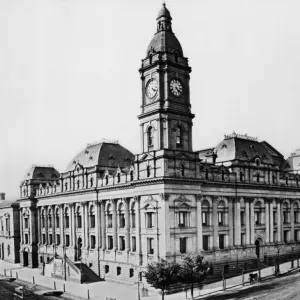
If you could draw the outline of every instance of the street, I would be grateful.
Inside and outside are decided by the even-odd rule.
[[[254,284],[250,287],[248,286],[244,288],[237,290],[227,291],[219,295],[212,295],[205,298],[207,300],[223,300],[228,299],[233,300],[237,299],[250,300],[258,299],[263,300],[270,300],[279,299],[283,300],[287,299],[291,300],[295,299],[300,299],[300,274],[298,271],[297,273],[286,275],[283,277],[277,278],[273,278],[265,280],[260,283]]]

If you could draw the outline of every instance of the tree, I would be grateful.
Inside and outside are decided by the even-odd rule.
[[[148,283],[154,287],[161,290],[162,294],[162,300],[164,300],[164,295],[166,290],[168,290],[169,286],[173,283],[177,282],[178,280],[178,276],[180,267],[177,263],[171,262],[166,262],[168,261],[162,259],[161,262],[153,262],[147,265],[147,269],[144,273],[144,275]]]
[[[209,263],[203,261],[203,257],[199,254],[192,254],[184,256],[180,268],[180,272],[179,276],[181,281],[187,284],[191,284],[191,295],[193,299],[193,294],[194,284],[197,283],[201,286],[202,283],[207,277],[210,267],[209,268]]]

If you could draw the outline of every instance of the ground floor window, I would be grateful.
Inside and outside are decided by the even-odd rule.
[[[289,231],[284,231],[284,241],[286,244],[289,240]]]
[[[96,239],[94,235],[91,235],[90,237],[91,245],[91,249],[95,249]]]
[[[129,273],[130,278],[134,276],[134,269],[132,268],[130,268]]]
[[[225,247],[225,235],[221,234],[220,236],[219,234],[219,247],[220,249],[224,249]]]
[[[58,233],[56,236],[56,244],[59,245],[60,245],[60,236]]]
[[[117,267],[117,275],[119,276],[121,273],[121,267]]]
[[[297,242],[299,241],[299,230],[295,230],[294,233],[294,241]]]
[[[109,265],[105,265],[105,273],[109,273]]]
[[[204,235],[203,238],[203,250],[208,250],[209,248],[209,236],[208,235]]]
[[[70,246],[70,236],[68,234],[64,237],[66,237],[66,243],[65,241],[66,247],[68,247]]]
[[[185,253],[187,252],[187,239],[185,236],[184,238],[180,238],[180,253],[184,254]]]
[[[124,251],[125,249],[125,237],[124,236],[120,236],[119,239],[119,249],[120,251]]]
[[[132,237],[131,251],[134,252],[136,252],[136,237]]]
[[[113,237],[112,236],[108,236],[108,250],[114,249],[113,248]]]
[[[148,238],[147,241],[147,253],[150,254],[154,254],[154,239],[152,238]]]
[[[49,237],[49,244],[52,245],[53,243],[52,238],[52,234],[50,234]]]

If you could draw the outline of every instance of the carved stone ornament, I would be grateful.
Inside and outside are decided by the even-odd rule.
[[[187,199],[182,193],[179,197],[174,200],[174,202],[191,202],[191,200]]]
[[[144,201],[144,208],[148,207],[149,206],[156,207],[157,200],[154,199],[152,195],[147,196],[149,197]]]
[[[166,193],[161,193],[160,196],[162,200],[167,201],[169,200],[170,194]]]

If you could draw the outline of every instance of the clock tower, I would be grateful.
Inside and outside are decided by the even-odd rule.
[[[191,69],[188,64],[188,59],[184,57],[182,48],[178,40],[172,30],[172,19],[169,11],[164,3],[157,16],[157,31],[151,41],[147,49],[146,58],[142,60],[142,65],[140,70],[142,85],[142,100],[141,113],[139,117],[141,128],[141,139],[142,153],[166,149],[192,152],[192,120],[195,116],[191,113],[189,80]]]

